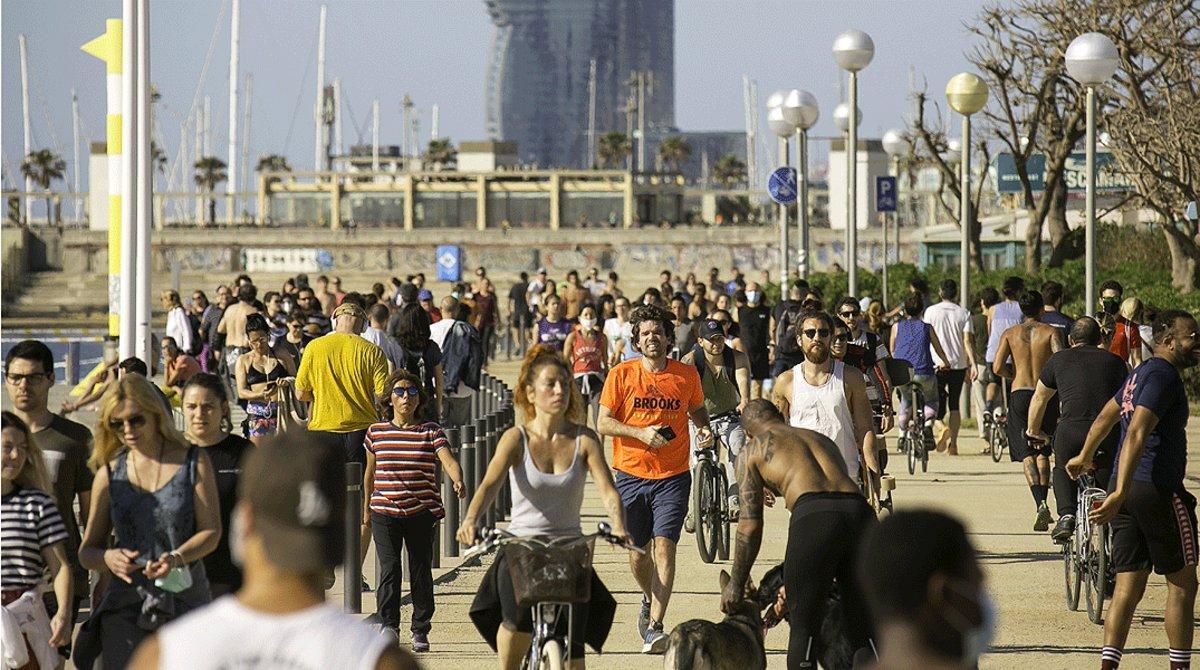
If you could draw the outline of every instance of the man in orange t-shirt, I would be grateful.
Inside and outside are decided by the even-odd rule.
[[[668,640],[662,624],[673,586],[676,547],[687,511],[691,484],[688,420],[696,423],[698,443],[703,447],[711,443],[712,437],[700,379],[694,367],[667,358],[669,344],[674,342],[672,313],[662,308],[648,304],[633,310],[630,320],[635,348],[643,357],[623,362],[609,372],[600,402],[598,427],[601,433],[613,437],[615,480],[625,510],[628,535],[635,544],[647,550],[645,554],[630,553],[631,569],[644,594],[638,626],[644,653],[664,653]]]

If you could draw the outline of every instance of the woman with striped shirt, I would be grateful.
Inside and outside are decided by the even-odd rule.
[[[384,386],[385,394],[379,398],[380,412],[391,420],[370,425],[364,443],[367,459],[364,477],[364,489],[369,492],[363,520],[370,526],[381,568],[377,593],[377,616],[385,628],[398,635],[400,607],[401,549],[407,545],[413,612],[411,626],[413,651],[429,651],[428,634],[435,608],[431,562],[436,521],[445,516],[437,479],[439,462],[453,483],[454,491],[459,498],[466,496],[461,471],[442,429],[437,423],[418,420],[429,400],[419,377],[403,368],[393,372]]]
[[[49,482],[41,451],[34,443],[27,425],[13,413],[6,411],[2,413],[2,501],[0,505],[0,581],[3,585],[2,600],[6,625],[11,615],[25,640],[4,638],[2,646],[5,667],[45,669],[61,667],[61,659],[54,648],[68,645],[72,632],[72,575],[67,559],[65,545],[68,535],[61,516],[49,491]],[[48,565],[54,577],[53,586],[58,607],[53,619],[49,618],[38,590]]]

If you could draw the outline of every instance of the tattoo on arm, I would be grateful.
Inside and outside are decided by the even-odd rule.
[[[741,507],[734,549],[734,557],[731,575],[735,584],[745,584],[760,548],[762,536],[763,516],[763,480],[755,465],[751,463],[753,453],[760,453],[768,447],[761,438],[757,438],[742,451],[738,459],[738,475],[741,500]]]
[[[737,460],[737,478],[739,483],[741,511],[740,517],[750,519],[761,520],[763,516],[763,494],[764,484],[758,469],[750,462],[753,454],[762,454],[764,461],[769,461],[773,454],[769,436],[756,438],[741,451]]]

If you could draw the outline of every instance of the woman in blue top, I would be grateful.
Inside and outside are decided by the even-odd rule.
[[[550,346],[559,352],[563,351],[565,341],[574,328],[574,321],[564,318],[562,300],[557,295],[549,294],[543,298],[543,307],[547,314],[535,324],[534,337],[534,346],[541,344]]]
[[[893,358],[905,361],[913,367],[914,381],[920,384],[925,399],[924,410],[926,438],[927,443],[932,442],[932,421],[937,415],[939,407],[935,367],[931,354],[931,347],[943,361],[948,359],[931,325],[920,319],[925,305],[919,294],[912,294],[905,300],[902,310],[905,318],[895,324],[892,330],[890,343]],[[908,395],[902,392],[897,425],[902,429],[906,426],[911,409]]]

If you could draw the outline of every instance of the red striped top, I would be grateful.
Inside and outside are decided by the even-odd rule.
[[[442,429],[437,423],[428,422],[414,428],[399,428],[390,422],[373,423],[368,429],[364,443],[365,448],[375,455],[376,463],[373,489],[370,494],[369,508],[372,512],[394,516],[412,516],[429,510],[437,518],[444,518],[444,513],[437,480],[438,450],[450,447]]]

